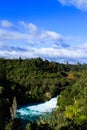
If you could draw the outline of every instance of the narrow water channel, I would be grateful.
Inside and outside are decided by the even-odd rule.
[[[52,112],[53,109],[57,108],[57,97],[55,97],[50,100],[43,103],[37,104],[27,105],[29,106],[19,108],[18,110],[17,108],[17,118],[26,119],[32,121],[34,121],[38,119],[38,117],[43,115],[47,113],[48,115],[51,111]]]

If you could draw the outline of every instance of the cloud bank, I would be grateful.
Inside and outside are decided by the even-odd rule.
[[[87,11],[87,0],[58,0],[61,4],[70,6],[70,5],[74,6],[79,9],[82,10]]]
[[[18,57],[27,58],[33,58],[40,57],[44,59],[47,59],[51,61],[65,62],[66,61],[74,63],[79,62],[83,63],[87,62],[87,43],[71,46],[71,44],[67,42],[66,37],[63,36],[59,33],[49,30],[44,30],[36,26],[35,24],[31,23],[26,23],[23,21],[17,22],[16,24],[12,23],[9,21],[2,21],[4,20],[0,21],[0,57],[11,58],[20,58]],[[14,28],[12,27],[16,27],[16,31]],[[70,40],[70,39],[68,40],[69,42]]]

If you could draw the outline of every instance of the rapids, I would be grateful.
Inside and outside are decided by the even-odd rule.
[[[22,108],[17,109],[17,118],[26,119],[30,121],[34,121],[40,117],[38,116],[41,116],[47,113],[47,114],[51,112],[52,112],[53,109],[57,108],[57,97],[55,97],[50,100],[43,103],[37,104],[29,105],[25,107],[20,107]]]

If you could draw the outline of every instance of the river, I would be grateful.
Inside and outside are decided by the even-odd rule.
[[[24,106],[18,109],[17,110],[17,118],[26,119],[30,121],[34,121],[38,119],[40,115],[41,116],[42,116],[47,113],[47,114],[51,112],[52,112],[52,110],[57,108],[57,97],[55,97],[50,100],[43,103],[37,104],[27,105],[25,108]]]

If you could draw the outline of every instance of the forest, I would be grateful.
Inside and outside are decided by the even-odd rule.
[[[56,130],[87,130],[87,64],[80,64],[79,62],[76,64],[71,64],[67,62],[65,64],[41,59],[40,57],[36,58],[28,59],[22,59],[20,56],[19,59],[8,59],[0,58],[0,129],[3,130]],[[56,97],[54,96],[58,96],[58,106],[57,110],[52,112],[47,120],[43,117],[36,121],[32,123],[26,120],[18,119],[16,117],[16,111],[17,107],[31,103],[38,102],[36,103],[43,102],[50,100],[52,97]]]

